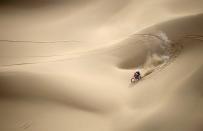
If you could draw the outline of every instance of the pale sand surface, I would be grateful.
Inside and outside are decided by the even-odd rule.
[[[114,131],[203,131],[203,29],[203,0],[153,0],[149,1],[145,0],[27,0],[9,0],[1,2],[0,7],[0,124],[0,131]],[[143,77],[143,79],[131,85],[130,80],[135,70],[140,70]]]

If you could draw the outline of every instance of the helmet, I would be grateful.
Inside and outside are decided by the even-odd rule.
[[[138,75],[140,75],[140,72],[138,71],[134,72]]]

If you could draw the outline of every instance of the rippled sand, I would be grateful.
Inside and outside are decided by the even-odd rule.
[[[26,0],[9,0],[0,2],[0,123],[0,131],[117,131],[203,131],[203,88],[202,86],[203,74],[203,0],[198,0],[194,1],[188,0],[153,0],[151,1],[143,0]],[[139,82],[131,83],[130,81],[136,69],[140,71],[143,78]]]

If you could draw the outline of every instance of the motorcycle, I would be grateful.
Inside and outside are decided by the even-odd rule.
[[[131,83],[134,83],[140,80],[141,78],[141,76],[134,77],[134,75],[131,79]]]

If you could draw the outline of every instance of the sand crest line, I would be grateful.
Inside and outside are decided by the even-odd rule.
[[[51,62],[62,61],[66,59],[71,59],[69,58],[65,58],[63,59],[52,60],[48,61],[50,60],[46,61],[45,59],[45,61],[37,62],[27,62],[12,64],[0,65],[0,67],[18,66],[23,65],[38,64],[42,63]],[[177,41],[180,41],[184,39],[193,39],[203,41],[203,39],[199,39],[202,38],[203,38],[203,35],[183,35],[181,39]],[[164,41],[160,36],[152,34],[134,34],[129,37],[131,37],[135,36],[133,35],[138,36],[144,36],[149,37],[147,36],[155,37],[163,41]],[[66,56],[71,54],[60,54],[62,55],[58,55],[44,56],[30,56],[33,57],[49,57],[62,56]],[[0,42],[2,41],[17,42],[31,42],[29,41],[21,41],[5,40],[0,40]],[[45,41],[43,42],[38,41],[38,43],[46,43]],[[177,56],[176,54],[175,56],[176,52],[175,54],[171,54],[174,55],[176,58]],[[174,58],[175,57],[170,57],[170,59]],[[58,41],[52,41],[53,43]],[[169,62],[166,63],[166,65],[168,65],[167,63],[171,63]],[[180,53],[180,49],[178,52],[179,52],[178,54]],[[68,41],[63,41],[66,42]],[[94,51],[95,51],[95,50],[91,50]],[[88,52],[90,53],[89,50]],[[161,66],[164,67],[166,66]],[[97,50],[99,49],[95,49]],[[84,51],[83,53],[85,53]]]
[[[43,43],[47,44],[51,44],[64,43],[69,43],[73,42],[78,43],[83,43],[84,41],[69,40],[59,41],[34,41],[20,40],[15,40],[1,39],[0,42],[4,42],[16,43],[20,44],[23,43],[21,44],[26,43],[39,44]],[[6,43],[8,44],[10,43]]]

